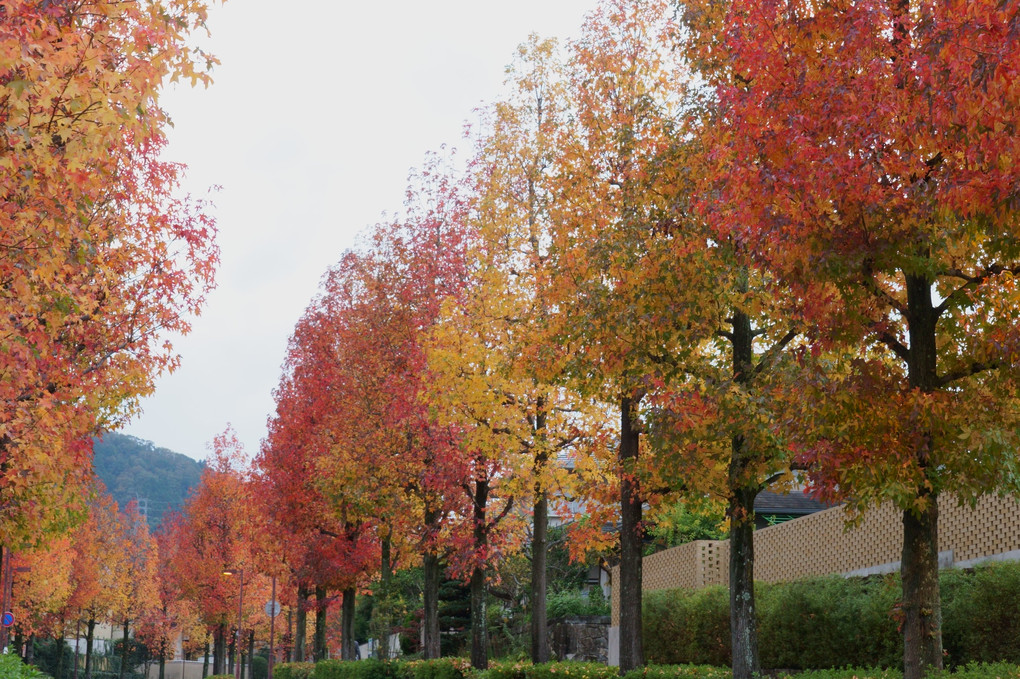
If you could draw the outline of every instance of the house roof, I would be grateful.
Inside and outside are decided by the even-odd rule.
[[[821,511],[830,508],[826,504],[812,498],[802,490],[795,490],[789,493],[777,493],[766,490],[759,493],[755,500],[754,509],[757,514],[805,515]]]

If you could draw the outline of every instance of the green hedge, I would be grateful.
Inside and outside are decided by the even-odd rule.
[[[416,660],[396,663],[397,667],[398,679],[463,679],[473,673],[468,660],[464,658],[441,658],[433,660]]]
[[[653,665],[630,671],[622,679],[731,679],[732,675],[730,669],[710,666],[684,665],[657,666]],[[810,670],[794,674],[782,674],[780,679],[902,679],[902,672],[897,669],[885,669],[848,667],[839,669]],[[971,663],[941,675],[942,679],[1014,679],[1020,677],[1020,666],[1005,663],[991,664]]]
[[[899,574],[862,578],[824,577],[779,584],[756,583],[761,666],[768,668],[802,670],[841,667],[902,667],[902,646],[897,605],[900,595]],[[944,643],[949,667],[975,662],[1020,664],[1020,563],[994,563],[971,570],[947,570],[941,574]],[[646,593],[644,600],[644,648],[648,663],[729,666],[730,656],[728,590],[722,586],[695,590],[669,590]]]
[[[490,663],[489,669],[478,673],[476,679],[619,679],[619,671],[617,667],[608,667],[600,663],[573,661],[550,662],[534,665],[529,662],[497,662]]]
[[[732,673],[729,668],[706,665],[649,665],[642,668],[632,670],[624,675],[624,679],[732,679]]]
[[[274,664],[274,679],[312,679],[315,664],[310,662],[296,662],[294,663],[288,663]]]
[[[355,661],[325,660],[316,663],[311,679],[399,679],[397,663],[385,662],[375,658]]]

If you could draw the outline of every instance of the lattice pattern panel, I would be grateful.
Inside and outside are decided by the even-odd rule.
[[[974,510],[965,505],[961,507],[951,498],[945,498],[940,502],[939,551],[952,550],[955,562],[969,561],[997,554],[1020,550],[1020,501],[1015,497],[986,497],[979,498]]]
[[[902,514],[889,503],[868,511],[859,525],[850,530],[845,529],[847,516],[843,508],[837,507],[755,532],[755,575],[757,580],[772,582],[787,581],[809,576],[851,572],[900,562],[902,546]],[[939,552],[952,551],[953,562],[969,562],[1020,549],[1020,501],[1014,497],[982,497],[974,509],[959,505],[953,496],[942,496],[939,502]],[[729,547],[727,541],[696,541],[647,557],[643,564],[643,589],[647,591],[680,587],[698,588],[714,584],[728,585]],[[618,587],[612,587],[613,626],[618,624]],[[618,582],[618,567],[612,570],[612,583]]]

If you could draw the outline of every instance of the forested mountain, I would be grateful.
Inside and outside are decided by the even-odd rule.
[[[150,528],[156,528],[165,512],[180,508],[190,489],[198,484],[203,464],[182,454],[158,447],[154,443],[131,436],[111,432],[94,441],[94,468],[97,475],[120,506],[125,507],[131,500],[139,500],[140,508],[144,508]]]

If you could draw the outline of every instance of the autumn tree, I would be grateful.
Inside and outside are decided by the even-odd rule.
[[[13,560],[14,574],[13,593],[10,610],[14,613],[19,633],[27,637],[29,650],[33,648],[32,639],[39,637],[62,641],[66,636],[67,601],[71,593],[71,575],[73,551],[71,537],[63,536],[35,549],[16,553]],[[31,663],[31,658],[27,655],[25,660]]]
[[[557,129],[565,120],[565,77],[555,41],[532,38],[519,49],[515,63],[508,69],[508,97],[484,110],[466,188],[470,209],[466,214],[468,279],[462,288],[447,297],[442,315],[430,334],[429,365],[434,377],[434,394],[440,418],[464,432],[463,442],[490,471],[474,481],[473,504],[486,484],[498,485],[505,509],[513,499],[522,508],[530,502],[531,610],[532,659],[537,663],[549,661],[545,598],[550,490],[564,500],[569,496],[570,476],[559,458],[567,456],[597,419],[584,399],[555,381],[563,373],[563,360],[556,347],[546,342],[551,314],[550,202],[554,200],[554,181],[549,174],[555,163]],[[494,525],[476,537],[476,550],[496,538],[508,528]],[[479,579],[471,604],[479,609],[484,600]]]
[[[817,348],[838,347],[850,357],[819,362],[806,355],[802,398],[818,405],[797,411],[804,460],[814,467],[812,479],[824,497],[846,499],[857,509],[889,499],[903,512],[904,539],[902,555],[904,664],[908,679],[942,668],[941,611],[937,580],[938,497],[950,492],[960,501],[971,501],[983,492],[1014,489],[1016,476],[1017,295],[1014,277],[1020,269],[1016,209],[1017,89],[1012,85],[1020,57],[1012,10],[990,2],[745,3],[740,0],[726,4],[694,4],[688,11],[692,51],[719,103],[709,142],[715,168],[700,192],[717,227],[751,249],[771,270],[805,295],[804,320],[818,328]]]
[[[126,595],[121,602],[122,606],[112,611],[112,620],[123,623],[121,675],[122,679],[129,663],[131,642],[129,635],[131,622],[141,620],[154,608],[158,607],[158,548],[155,541],[149,533],[147,521],[138,511],[133,501],[121,516],[120,531],[122,546],[128,561],[126,577],[122,586],[126,589]]]
[[[614,477],[617,481],[620,528],[620,663],[624,672],[642,664],[641,603],[642,505],[648,498],[639,485],[641,440],[647,395],[655,386],[656,356],[669,352],[673,344],[674,319],[659,308],[666,296],[683,285],[672,276],[673,255],[656,236],[670,223],[672,194],[661,161],[674,145],[674,131],[684,103],[674,90],[687,72],[670,47],[674,25],[666,2],[605,1],[587,19],[580,38],[570,45],[569,74],[570,117],[557,138],[559,163],[550,172],[556,181],[550,250],[554,275],[549,295],[556,311],[550,333],[564,348],[566,376],[577,390],[615,405],[620,415]]]
[[[130,567],[125,537],[118,507],[97,481],[94,494],[89,503],[87,520],[74,532],[71,580],[71,594],[67,603],[68,609],[85,623],[85,677],[91,677],[95,626],[110,620],[114,611],[126,608],[127,594],[122,583],[127,580]]]
[[[210,286],[217,257],[211,221],[201,203],[177,196],[182,167],[161,158],[168,118],[159,105],[159,90],[170,80],[208,81],[204,70],[212,60],[190,45],[190,34],[203,26],[206,6],[192,0],[126,3],[99,0],[74,3],[23,0],[5,4],[0,55],[0,192],[0,231],[5,255],[0,266],[4,312],[0,327],[0,348],[3,437],[0,441],[1,541],[7,546],[24,547],[68,526],[76,517],[66,511],[87,481],[89,447],[83,442],[102,427],[113,425],[135,409],[136,398],[151,391],[154,376],[174,366],[177,359],[164,334],[188,331],[187,317],[198,310]]]
[[[224,673],[228,650],[235,651],[241,632],[236,625],[241,584],[240,571],[244,572],[244,600],[248,602],[248,610],[243,610],[241,624],[261,608],[257,603],[266,587],[253,566],[258,562],[253,554],[251,503],[244,473],[247,459],[235,433],[229,428],[213,439],[209,458],[199,485],[187,499],[181,516],[172,518],[167,525],[167,550],[175,555],[173,579],[180,597],[193,602],[203,623],[214,633],[214,674]],[[226,575],[227,570],[237,572],[235,577]],[[228,633],[233,627],[235,633],[231,639]]]

